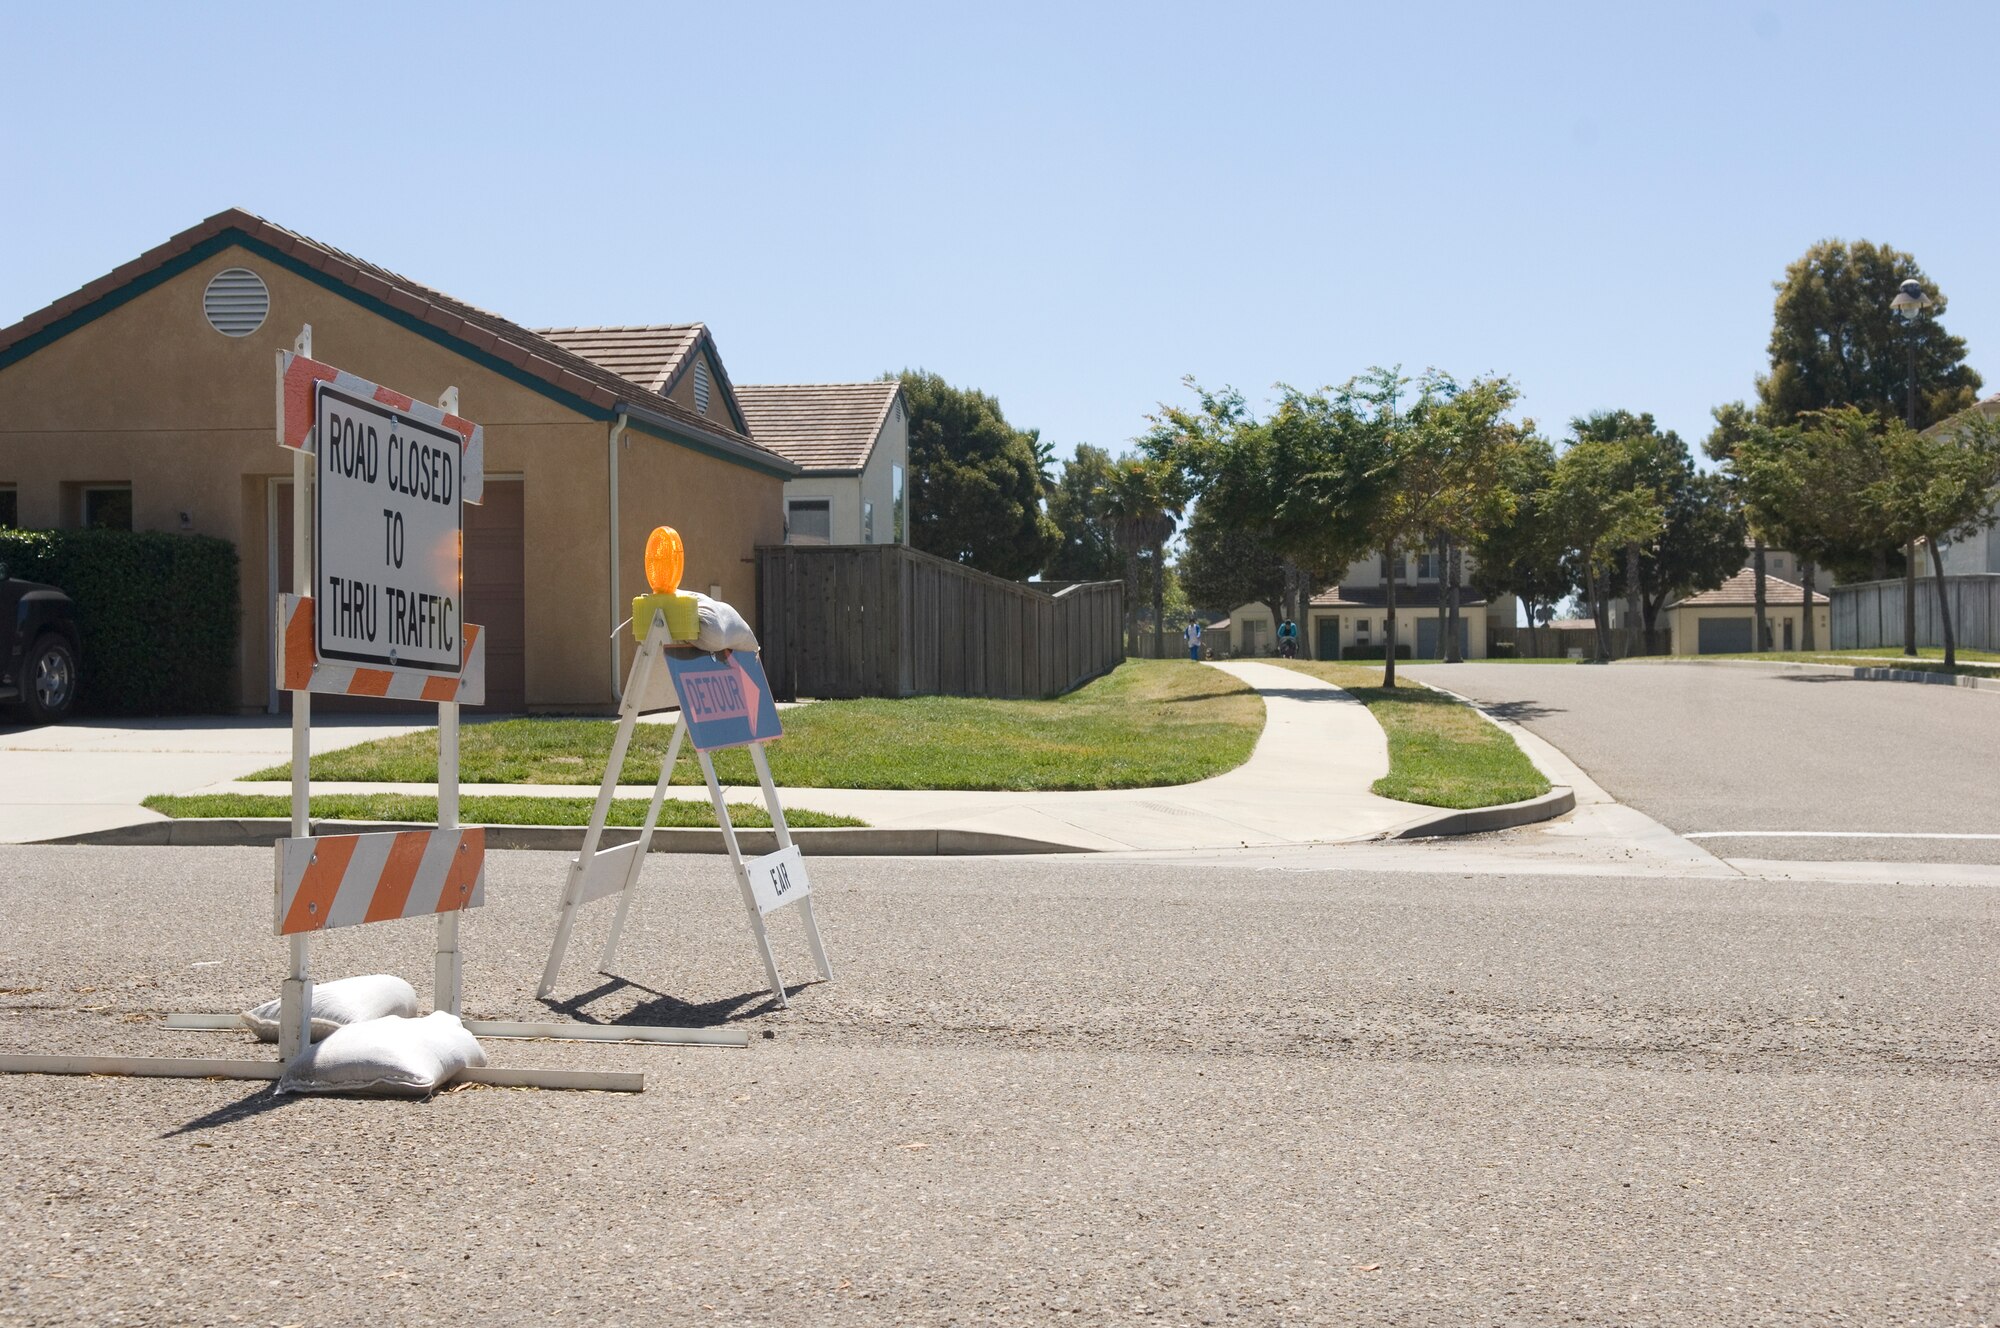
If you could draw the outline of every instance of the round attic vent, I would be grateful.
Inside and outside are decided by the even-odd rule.
[[[261,328],[269,312],[269,292],[261,278],[251,270],[232,267],[215,275],[207,285],[203,295],[203,310],[210,325],[219,332],[232,337],[247,336]]]

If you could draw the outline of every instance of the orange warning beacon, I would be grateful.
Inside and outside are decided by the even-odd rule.
[[[658,594],[672,594],[677,590],[684,570],[685,553],[681,537],[672,526],[658,526],[651,532],[645,549],[645,571],[652,591]]]

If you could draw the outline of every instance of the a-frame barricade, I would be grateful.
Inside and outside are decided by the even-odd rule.
[[[822,980],[832,980],[832,971],[818,926],[804,861],[791,835],[762,745],[783,734],[767,680],[755,654],[741,651],[713,655],[671,645],[664,613],[654,608],[649,624],[634,623],[641,640],[620,705],[618,726],[581,851],[571,863],[561,901],[559,922],[538,992],[545,997],[555,987],[578,914],[586,904],[614,896],[619,899],[600,960],[600,971],[609,972],[615,963],[682,743],[691,742],[704,779],[773,997],[781,1008],[789,1003],[765,922],[770,914],[795,903],[800,909],[811,954]],[[629,745],[660,668],[668,669],[680,707],[638,837],[607,849],[600,846]],[[745,746],[760,783],[778,846],[774,853],[746,860],[714,768],[711,751]]]

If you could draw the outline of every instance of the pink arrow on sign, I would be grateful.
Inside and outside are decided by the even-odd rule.
[[[728,666],[737,676],[747,702],[747,724],[752,739],[758,738],[757,724],[761,709],[761,691],[754,682],[750,673],[737,661],[736,652],[731,651],[727,662]]]

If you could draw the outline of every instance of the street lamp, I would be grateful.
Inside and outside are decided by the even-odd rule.
[[[1891,302],[1891,309],[1908,329],[1908,375],[1906,393],[1906,423],[1913,431],[1917,424],[1917,347],[1916,322],[1933,303],[1916,279],[1905,279]],[[1906,566],[1904,592],[1904,655],[1916,657],[1916,551],[1913,539],[1906,544]]]

